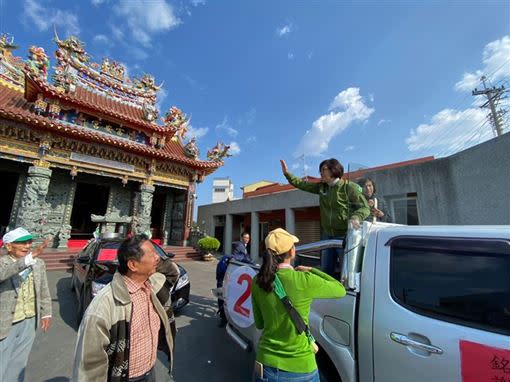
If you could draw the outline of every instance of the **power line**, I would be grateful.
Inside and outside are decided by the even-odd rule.
[[[446,148],[441,151],[440,153],[436,154],[438,157],[442,157],[454,154],[459,151],[466,149],[476,144],[480,143],[481,137],[485,127],[490,121],[486,120],[474,127],[472,132],[467,136],[458,137],[455,141]]]

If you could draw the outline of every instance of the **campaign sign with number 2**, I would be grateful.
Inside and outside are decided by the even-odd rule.
[[[230,275],[227,287],[226,305],[227,307],[230,319],[238,326],[244,328],[251,326],[254,322],[251,297],[251,289],[252,279],[256,274],[255,270],[248,266],[243,266],[234,270]]]

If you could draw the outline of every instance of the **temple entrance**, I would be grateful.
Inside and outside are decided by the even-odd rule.
[[[166,194],[168,189],[162,189],[157,186],[154,193],[153,197],[151,213],[151,229],[152,239],[159,243],[161,240],[163,235],[162,234],[163,219],[166,211]]]
[[[109,187],[105,185],[100,185],[88,183],[77,183],[71,217],[71,224],[72,228],[71,235],[71,239],[81,239],[85,240],[93,237],[93,233],[96,228],[96,224],[91,221],[91,214],[101,215],[105,215],[107,209],[109,194]]]
[[[0,203],[0,238],[5,234],[6,229],[9,224],[14,201],[17,187],[19,179],[19,174],[11,172],[0,171],[0,178],[2,181],[2,203]]]

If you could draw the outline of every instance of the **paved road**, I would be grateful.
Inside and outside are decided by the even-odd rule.
[[[177,326],[179,331],[177,335],[173,377],[174,382],[189,382],[203,381],[212,382],[229,380],[235,382],[250,381],[254,356],[242,352],[230,339],[224,329],[217,328],[216,311],[216,303],[209,290],[215,285],[214,276],[215,263],[197,262],[187,262],[182,265],[189,271],[191,283],[191,301],[177,318]],[[77,303],[74,295],[69,289],[70,273],[59,271],[48,272],[48,279],[53,300],[54,319],[52,329],[47,333],[38,333],[29,361],[26,378],[27,382],[49,381],[54,382],[69,382],[72,374],[72,363],[77,330],[76,319]],[[164,355],[160,353],[157,369],[157,381],[169,381],[163,361]]]

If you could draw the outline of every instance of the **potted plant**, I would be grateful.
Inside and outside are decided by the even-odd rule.
[[[202,259],[205,261],[212,261],[214,257],[213,256],[211,252],[219,250],[220,244],[219,240],[215,238],[210,236],[206,236],[206,237],[200,239],[197,244],[202,253]]]

